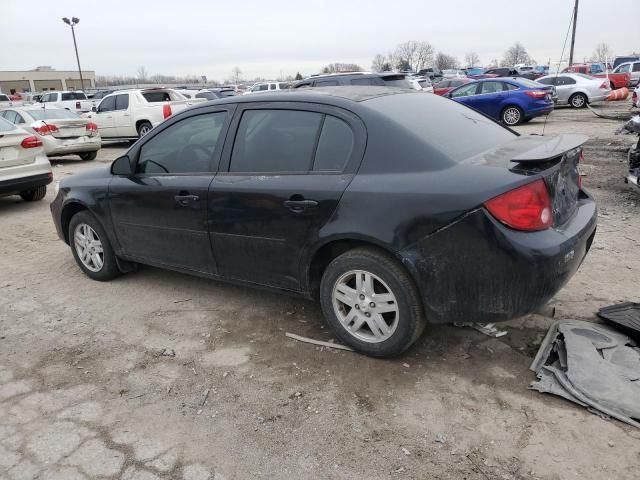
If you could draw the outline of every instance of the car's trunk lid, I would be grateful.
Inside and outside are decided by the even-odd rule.
[[[580,189],[580,175],[578,169],[578,163],[582,152],[581,145],[587,141],[588,137],[581,135],[568,134],[550,137],[532,135],[526,136],[519,136],[512,141],[475,156],[463,162],[467,164],[509,168],[510,172],[528,176],[540,175],[544,180],[551,195],[555,226],[560,226],[570,219],[577,207],[578,198]]]
[[[24,130],[19,129],[15,129],[10,131],[0,131],[0,169],[10,167],[29,164],[35,162],[35,155],[25,155],[24,149],[21,145],[22,141],[29,136]]]
[[[55,138],[63,139],[76,138],[89,135],[89,133],[86,129],[86,125],[90,122],[88,119],[77,118],[79,119],[63,119],[47,120],[46,123],[56,125],[58,131],[53,132],[52,135]]]

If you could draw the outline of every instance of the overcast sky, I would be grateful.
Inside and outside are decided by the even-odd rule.
[[[67,0],[0,0],[0,70],[21,70],[47,64],[58,70],[76,69],[71,33],[60,17],[80,17],[76,31],[82,67],[99,75],[134,75],[139,66],[144,66],[150,74],[205,75],[211,80],[229,78],[233,66],[239,66],[245,78],[317,73],[324,64],[335,62],[357,63],[368,70],[375,53],[386,53],[399,43],[409,40],[426,40],[439,50],[463,60],[466,52],[476,51],[483,64],[502,56],[506,48],[518,40],[539,63],[559,59],[574,0],[457,0],[453,1],[413,0],[329,0],[323,1],[215,0],[89,1]],[[576,56],[580,60],[591,55],[597,43],[606,42],[617,55],[640,49],[640,0],[581,0],[579,11]]]

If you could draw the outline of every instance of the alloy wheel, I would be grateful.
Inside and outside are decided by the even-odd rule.
[[[146,135],[146,134],[150,132],[151,129],[152,128],[147,125],[141,125],[139,133],[141,138],[142,137]]]
[[[399,309],[396,297],[388,285],[379,277],[365,270],[353,270],[345,273],[336,280],[332,293],[332,302],[335,315],[345,330],[359,340],[370,343],[380,343],[390,338],[394,333],[398,325],[399,317]]]
[[[508,125],[516,125],[519,123],[521,116],[519,109],[514,107],[510,107],[505,110],[503,117],[504,122]]]
[[[104,252],[102,244],[99,237],[93,228],[83,222],[77,225],[74,234],[74,244],[78,257],[84,266],[89,270],[93,272],[98,272],[104,267]]]
[[[577,94],[579,95],[575,95],[572,99],[572,106],[576,108],[581,108],[585,103],[585,99],[583,95]]]

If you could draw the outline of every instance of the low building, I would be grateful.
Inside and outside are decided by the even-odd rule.
[[[80,78],[78,71],[62,71],[56,70],[48,66],[41,66],[32,70],[24,71],[0,71],[0,91],[4,93],[41,92],[55,90],[78,90],[82,89]],[[84,83],[84,89],[95,89],[95,71],[83,70],[82,74]]]

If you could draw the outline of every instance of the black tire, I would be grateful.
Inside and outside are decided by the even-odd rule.
[[[351,250],[334,259],[324,271],[320,287],[320,301],[324,316],[332,330],[340,340],[360,353],[375,357],[381,357],[399,355],[408,349],[419,337],[424,330],[426,322],[419,293],[412,279],[404,267],[396,259],[377,249],[365,247]],[[398,309],[397,323],[395,329],[387,339],[374,343],[368,342],[360,339],[346,329],[337,317],[333,302],[333,291],[336,284],[343,275],[354,270],[363,270],[376,276],[386,284],[395,297]]]
[[[116,262],[116,257],[107,237],[106,233],[95,217],[89,212],[85,210],[79,212],[72,217],[69,226],[69,242],[74,259],[83,272],[89,277],[98,281],[108,281],[122,274],[121,273]],[[102,250],[103,266],[97,271],[93,271],[86,266],[80,258],[76,246],[76,240],[75,236],[76,228],[83,224],[88,225],[96,234],[102,246]]]
[[[569,104],[573,108],[585,108],[588,102],[588,98],[582,93],[574,93],[569,99]]]
[[[40,186],[33,189],[20,192],[21,198],[25,201],[39,201],[43,199],[46,195],[47,189],[46,185],[44,186]]]
[[[95,160],[97,157],[97,151],[92,151],[94,152],[88,152],[80,153],[79,155],[82,160],[88,161]]]
[[[153,127],[151,123],[147,121],[144,121],[140,122],[137,128],[138,136],[140,138],[141,138],[151,131]]]
[[[518,125],[523,122],[524,114],[521,108],[516,105],[509,105],[502,110],[501,117],[501,122],[510,127]]]

